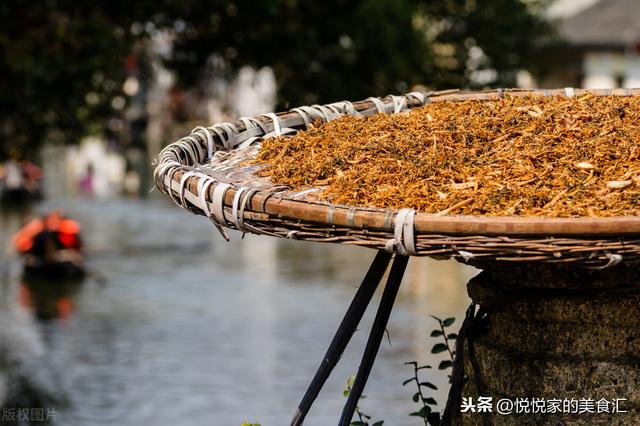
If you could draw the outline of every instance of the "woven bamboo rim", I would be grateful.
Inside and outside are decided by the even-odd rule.
[[[398,113],[433,102],[473,100],[494,100],[506,96],[576,96],[588,91],[581,89],[566,88],[551,90],[500,89],[478,92],[444,91],[424,93],[418,92],[354,102],[344,101],[331,104],[296,108],[287,112],[240,119],[233,123],[221,123],[208,128],[198,127],[189,135],[166,147],[159,155],[154,175],[156,187],[171,198],[176,204],[194,213],[209,217],[226,237],[222,228],[236,229],[246,232],[303,240],[357,245],[412,255],[455,258],[462,261],[479,260],[572,263],[596,267],[607,267],[618,263],[640,260],[640,217],[571,218],[446,216],[414,212],[407,209],[395,210],[329,204],[313,198],[314,187],[296,194],[286,187],[271,184],[251,175],[251,169],[240,164],[255,155],[262,139],[282,134],[292,134],[314,120],[328,121],[344,115],[372,115],[379,112]],[[639,96],[640,89],[588,90],[597,96]]]

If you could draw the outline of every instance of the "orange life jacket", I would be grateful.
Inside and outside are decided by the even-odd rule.
[[[64,247],[69,248],[73,248],[78,249],[80,244],[79,236],[80,230],[80,226],[77,222],[70,219],[64,219],[60,221],[57,235],[59,240]]]
[[[57,212],[52,212],[43,219],[34,219],[21,228],[13,237],[14,244],[17,250],[21,253],[27,253],[33,246],[34,239],[41,231],[47,230],[55,233],[61,244],[66,248],[79,248],[79,239],[80,227],[79,223],[73,220],[64,218]]]
[[[21,253],[26,253],[31,249],[33,245],[34,239],[38,234],[44,230],[44,221],[39,218],[32,220],[24,226],[13,236],[13,240],[15,248]]]

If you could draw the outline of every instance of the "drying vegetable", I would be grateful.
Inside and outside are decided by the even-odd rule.
[[[594,96],[588,93],[578,98],[532,96],[486,101],[438,102],[405,113],[364,117],[349,116],[313,126],[294,135],[265,140],[255,162],[266,165],[261,174],[276,183],[301,188],[320,185],[325,187],[320,197],[333,203],[398,209],[407,207],[436,214],[508,215],[560,217],[639,215],[640,208],[640,97]]]

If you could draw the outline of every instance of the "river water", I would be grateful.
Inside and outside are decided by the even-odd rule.
[[[36,207],[37,212],[59,207],[82,224],[92,274],[81,287],[70,291],[65,303],[51,302],[66,314],[48,320],[36,319],[36,309],[17,302],[25,297],[19,286],[19,262],[7,254],[4,264],[0,343],[0,395],[11,391],[16,376],[54,395],[55,425],[239,425],[243,422],[259,422],[263,425],[287,425],[374,253],[369,249],[291,241],[231,233],[231,242],[225,242],[207,220],[190,214],[153,196],[150,200],[102,200],[71,198],[47,201]],[[407,415],[418,406],[411,401],[415,388],[401,385],[413,372],[404,362],[415,360],[436,365],[445,355],[430,355],[429,348],[438,341],[428,336],[436,324],[428,314],[461,319],[468,302],[464,285],[477,271],[454,262],[412,258],[388,327],[391,343],[384,341],[360,406],[363,411],[388,425],[420,425],[420,421]],[[356,371],[379,298],[378,293],[364,321],[313,408],[305,424],[323,426],[336,423],[345,400],[342,394],[346,378]],[[446,400],[447,374],[434,369],[427,378],[440,388],[432,394],[441,404]],[[3,217],[0,237],[5,243],[20,221],[11,215]]]

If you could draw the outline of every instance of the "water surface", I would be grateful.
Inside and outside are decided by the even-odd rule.
[[[37,322],[26,308],[12,306],[0,318],[6,329],[0,339],[5,351],[18,338],[28,349],[13,355],[20,360],[28,376],[41,376],[68,403],[56,405],[56,425],[239,425],[244,421],[260,422],[264,425],[287,425],[374,253],[371,249],[281,240],[233,233],[228,244],[205,218],[195,217],[161,200],[109,200],[70,199],[44,202],[37,210],[60,207],[82,223],[93,275],[107,278],[105,286],[90,277],[73,299],[73,308],[66,318]],[[428,354],[435,341],[427,336],[435,324],[428,314],[461,318],[468,302],[464,285],[475,271],[452,262],[412,259],[388,327],[392,345],[384,341],[361,403],[362,410],[390,425],[421,424],[406,414],[418,407],[410,400],[415,390],[401,383],[412,374],[404,362],[414,360],[436,364],[444,356]],[[342,395],[345,379],[356,371],[379,298],[378,294],[365,319],[304,424],[322,426],[336,423],[345,400]],[[441,402],[445,400],[446,376],[437,371],[429,378],[442,389],[434,395]],[[1,235],[3,243],[17,224],[16,219],[4,218]],[[14,272],[10,290],[5,290],[4,299],[16,297],[17,278]]]

